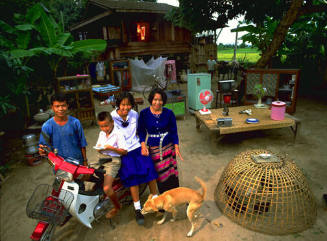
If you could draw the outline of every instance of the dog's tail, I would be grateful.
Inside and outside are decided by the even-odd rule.
[[[207,189],[205,182],[201,179],[199,177],[195,176],[195,180],[201,185],[203,191],[201,197],[202,195],[203,200],[204,199],[206,195]]]

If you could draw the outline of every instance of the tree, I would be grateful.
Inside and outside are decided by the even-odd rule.
[[[4,21],[9,24],[14,24],[14,14],[24,14],[26,10],[27,9],[31,7],[38,2],[40,1],[36,0],[3,0],[1,1],[0,2],[0,9],[2,9],[0,16],[0,19]]]
[[[79,53],[83,53],[90,54],[96,51],[101,52],[106,48],[106,41],[99,39],[91,39],[79,41],[74,41],[70,33],[64,32],[63,24],[57,24],[55,20],[50,16],[40,4],[37,4],[27,10],[26,14],[19,16],[17,24],[13,26],[0,20],[0,28],[2,33],[0,36],[1,49],[0,50],[0,60],[5,61],[4,71],[8,72],[7,79],[2,79],[3,83],[1,92],[5,91],[8,86],[5,98],[0,101],[3,115],[7,112],[3,109],[20,103],[16,100],[21,94],[26,95],[28,90],[27,80],[33,82],[33,79],[29,79],[28,73],[35,70],[31,68],[33,62],[47,62],[52,72],[52,79],[46,82],[53,90],[54,81],[59,63],[65,58],[70,58]]]
[[[257,67],[265,67],[269,61],[276,53],[283,42],[290,26],[301,16],[315,12],[327,12],[327,4],[325,0],[274,0],[270,1],[262,0],[250,0],[246,1],[242,0],[218,1],[212,0],[179,0],[180,7],[169,13],[168,18],[177,25],[186,27],[196,32],[220,28],[226,26],[228,20],[234,19],[238,16],[243,15],[245,20],[253,22],[257,26],[261,26],[268,16],[274,20],[278,21],[278,25],[274,33],[271,41],[257,63]]]
[[[257,47],[260,52],[263,53],[267,50],[268,47],[270,42],[272,41],[274,33],[278,25],[278,21],[277,21],[270,17],[267,17],[265,21],[259,26],[254,24],[253,23],[248,21],[244,21],[242,24],[243,26],[232,29],[231,32],[239,32],[243,31],[248,33],[239,38],[244,42],[249,42],[253,46]]]
[[[20,14],[24,15],[27,9],[31,8],[33,6],[37,3],[41,3],[52,15],[57,22],[64,22],[64,27],[67,31],[70,26],[77,23],[81,21],[82,17],[86,4],[87,0],[2,0],[0,3],[0,9],[7,9],[1,13],[0,19],[10,24],[14,24],[14,15]]]
[[[289,33],[286,37],[284,42],[278,51],[279,55],[287,56],[285,62],[291,66],[300,66],[303,70],[300,76],[303,76],[310,80],[310,85],[320,89],[327,87],[327,33],[326,29],[327,17],[327,12],[321,14],[315,13],[309,15],[305,15],[299,18],[289,29]]]
[[[55,18],[56,22],[63,22],[65,30],[69,30],[69,27],[80,22],[82,20],[83,12],[86,6],[87,0],[77,0],[79,1],[73,0],[47,0],[49,1],[45,4],[48,8],[54,18]]]

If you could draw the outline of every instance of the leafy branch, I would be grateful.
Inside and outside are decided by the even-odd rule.
[[[262,84],[256,84],[254,87],[255,94],[257,95],[258,99],[260,99],[267,93],[267,89],[262,86]]]

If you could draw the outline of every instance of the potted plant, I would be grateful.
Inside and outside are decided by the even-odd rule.
[[[255,93],[258,99],[258,100],[257,104],[253,105],[257,108],[262,108],[266,106],[263,104],[262,103],[262,98],[267,92],[266,88],[263,87],[262,84],[256,84],[254,87]]]

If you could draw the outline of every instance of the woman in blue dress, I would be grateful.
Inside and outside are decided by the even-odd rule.
[[[133,96],[127,92],[122,92],[116,99],[116,110],[111,111],[111,115],[114,121],[115,127],[118,128],[125,138],[128,151],[127,155],[121,157],[121,167],[119,174],[123,184],[126,187],[130,187],[132,198],[134,202],[136,220],[139,225],[144,225],[144,218],[141,212],[141,206],[139,198],[139,184],[148,183],[150,191],[156,198],[157,194],[157,190],[156,179],[158,175],[155,169],[152,161],[150,157],[141,155],[141,147],[139,139],[136,134],[138,119],[138,113],[131,109],[134,107],[135,103]]]
[[[154,163],[157,172],[159,176],[157,182],[159,193],[162,193],[173,188],[179,187],[178,171],[177,166],[176,155],[183,161],[179,148],[179,141],[177,129],[176,118],[173,112],[169,109],[163,107],[167,100],[167,95],[160,89],[153,89],[149,95],[148,100],[150,104],[150,107],[144,109],[140,112],[140,116],[138,122],[138,132],[141,143],[142,155],[150,155]],[[147,143],[145,143],[146,137],[147,135],[148,137]]]

